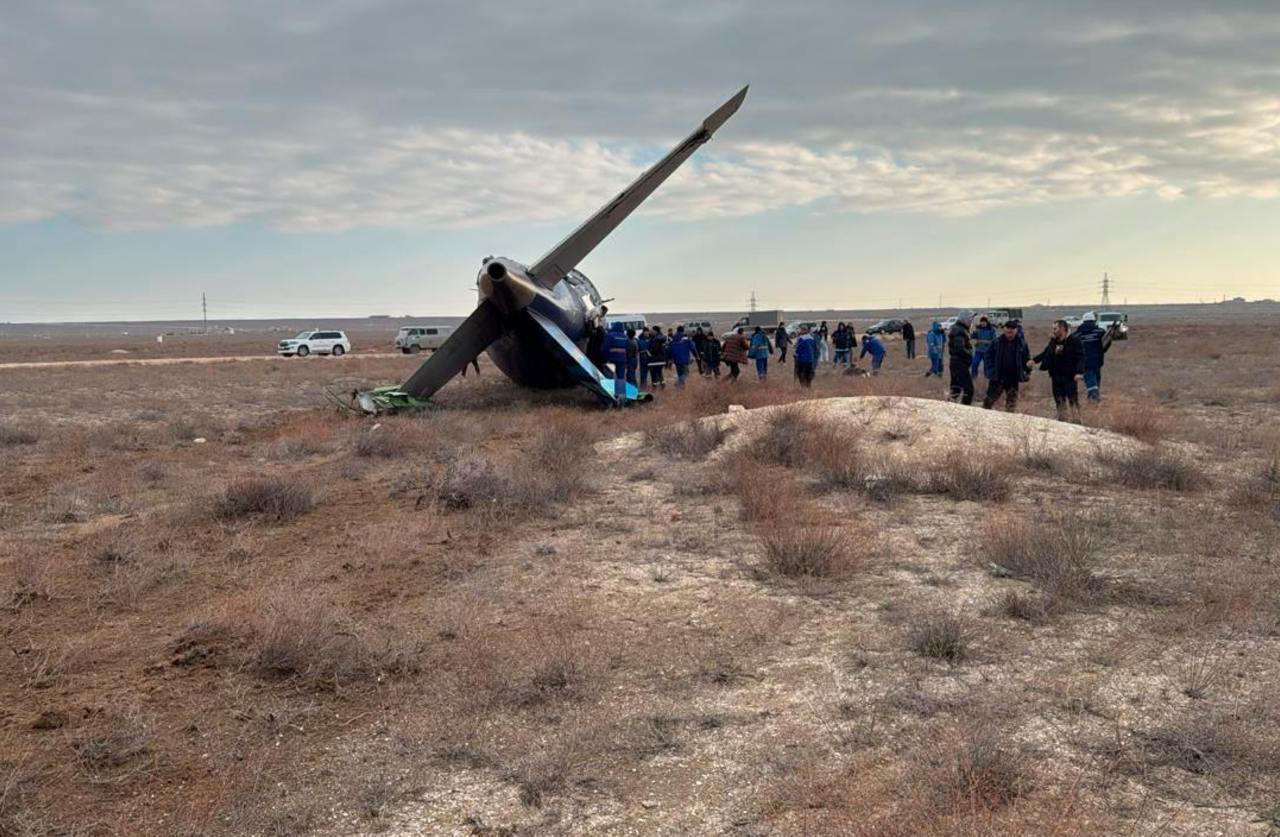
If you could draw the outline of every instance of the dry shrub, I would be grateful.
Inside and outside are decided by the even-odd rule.
[[[131,707],[119,712],[113,712],[96,718],[72,743],[79,765],[95,779],[110,778],[115,781],[151,767],[154,763],[156,755],[154,724],[138,707]]]
[[[1254,467],[1253,471],[1245,475],[1233,491],[1233,503],[1238,506],[1259,512],[1280,523],[1280,451],[1277,451]]]
[[[995,612],[1008,618],[1035,623],[1042,622],[1048,615],[1048,610],[1044,596],[1033,594],[1025,594],[1010,589],[1001,594],[996,603]]]
[[[738,452],[725,463],[726,488],[736,494],[740,502],[740,515],[743,522],[758,523],[770,521],[780,517],[793,516],[801,501],[794,477],[784,469],[764,465]]]
[[[40,436],[35,432],[22,427],[5,425],[0,427],[0,447],[27,446],[36,444]]]
[[[308,458],[322,452],[323,448],[319,444],[305,437],[292,436],[278,439],[267,449],[267,457],[274,461],[294,461]]]
[[[1035,522],[1006,515],[984,524],[985,559],[999,566],[1016,577],[1036,584],[1043,594],[1043,604],[1047,612],[1071,605],[1085,605],[1097,603],[1105,593],[1105,583],[1094,573],[1095,555],[1099,541],[1096,531],[1097,522],[1082,516],[1069,515]]]
[[[1154,444],[1162,440],[1167,436],[1170,424],[1169,415],[1166,409],[1155,404],[1142,404],[1127,402],[1109,402],[1103,405],[1087,410],[1084,417],[1086,424],[1103,428],[1132,437],[1148,444]]]
[[[361,429],[353,435],[352,448],[354,454],[361,457],[396,458],[404,455],[411,447],[405,437],[386,426],[378,425],[367,429]]]
[[[446,467],[438,489],[438,497],[446,509],[487,511],[509,521],[541,509],[548,503],[563,503],[592,488],[594,472],[589,461],[590,447],[583,435],[552,427],[542,431],[531,441],[527,450],[511,459],[495,459],[479,453],[465,454],[451,460]]]
[[[1185,455],[1173,448],[1162,446],[1153,446],[1105,456],[1104,461],[1110,470],[1112,479],[1124,486],[1141,489],[1158,489],[1185,492],[1200,490],[1208,482],[1201,469]]]
[[[802,406],[789,406],[774,411],[767,419],[768,424],[754,436],[746,446],[745,455],[759,462],[796,468],[806,465],[808,440],[822,429]]]
[[[65,484],[55,487],[44,499],[43,517],[47,522],[60,524],[81,523],[102,515],[119,514],[127,510],[123,500],[113,495],[108,488],[99,484],[89,483],[87,484]]]
[[[841,527],[789,524],[771,526],[763,537],[765,559],[763,566],[766,574],[794,579],[830,579],[846,577],[855,571],[861,563],[851,538]]]
[[[348,618],[331,604],[307,597],[281,597],[269,602],[254,627],[250,653],[250,663],[259,673],[295,679],[312,688],[337,691],[347,686],[377,682],[388,676],[406,675],[418,672],[423,651],[421,645],[389,639],[377,648],[365,640]]]
[[[119,553],[122,559],[107,564],[107,572],[100,582],[95,597],[99,606],[110,606],[123,610],[136,609],[145,595],[155,589],[169,582],[185,578],[189,572],[189,566],[185,561],[168,558]]]
[[[948,451],[931,474],[925,486],[928,493],[944,494],[956,500],[999,501],[1007,499],[1012,492],[1013,483],[1012,470],[1004,459],[979,459],[963,449]]]
[[[315,504],[311,491],[304,483],[287,481],[277,478],[260,478],[239,481],[227,487],[214,501],[214,513],[216,517],[228,520],[259,517],[278,522],[290,521],[312,510]]]
[[[944,613],[930,613],[918,617],[910,630],[908,640],[909,647],[916,653],[927,658],[941,660],[953,666],[961,662],[968,656],[968,643],[964,626],[956,616]]]
[[[33,548],[20,550],[9,562],[6,568],[6,583],[2,601],[6,609],[17,610],[38,601],[48,601],[54,597],[55,585],[52,561],[48,554]]]
[[[676,425],[648,428],[643,435],[646,447],[674,459],[693,461],[702,460],[723,443],[729,432],[713,419],[702,420],[692,419]]]
[[[1244,779],[1271,774],[1280,769],[1280,740],[1276,733],[1276,718],[1264,705],[1189,709],[1170,721],[1138,734],[1139,758],[1146,766],[1157,767],[1169,766],[1198,775]]]
[[[1016,747],[1007,745],[993,725],[980,723],[964,735],[944,756],[941,769],[934,774],[933,786],[945,797],[949,807],[964,808],[996,809],[1008,805],[1026,793],[1030,786],[1028,758]]]

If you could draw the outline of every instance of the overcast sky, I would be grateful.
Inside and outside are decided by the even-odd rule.
[[[531,262],[748,81],[752,91],[737,116],[582,266],[606,294],[637,310],[736,309],[754,289],[764,306],[787,308],[1092,301],[1104,270],[1115,278],[1117,298],[1137,302],[1280,296],[1280,11],[1275,0],[1252,2],[946,2],[648,2],[426,3],[415,0],[112,0],[108,2],[16,1],[0,13],[0,320],[158,318],[198,315],[200,292],[209,294],[211,316],[468,313],[480,258],[492,252]]]

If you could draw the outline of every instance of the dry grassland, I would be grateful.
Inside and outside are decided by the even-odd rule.
[[[602,413],[584,393],[521,393],[485,365],[483,375],[450,384],[431,413],[372,422],[325,408],[320,393],[404,378],[416,358],[0,371],[0,835],[393,834],[1077,835],[1116,834],[1264,834],[1280,826],[1280,348],[1272,325],[1142,327],[1107,356],[1104,406],[1085,410],[1087,428],[1057,425],[1041,374],[1013,417],[940,403],[943,387],[893,344],[885,375],[871,380],[823,370],[811,391],[795,387],[785,366],[766,385],[694,382],[642,409]]]

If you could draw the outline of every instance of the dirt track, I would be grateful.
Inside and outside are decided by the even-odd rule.
[[[277,355],[243,355],[245,356],[146,358],[132,359],[128,358],[62,361],[44,361],[0,363],[0,369],[68,368],[119,365],[168,365],[189,363],[202,364],[272,360],[296,362],[303,359],[285,357]],[[345,360],[400,357],[395,353],[367,353],[358,355],[349,354],[339,358],[317,357],[341,362]]]

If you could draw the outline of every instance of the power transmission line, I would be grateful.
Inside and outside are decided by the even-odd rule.
[[[1110,308],[1110,289],[1111,287],[1108,274],[1104,272],[1104,277],[1102,281],[1102,287],[1101,308]]]

